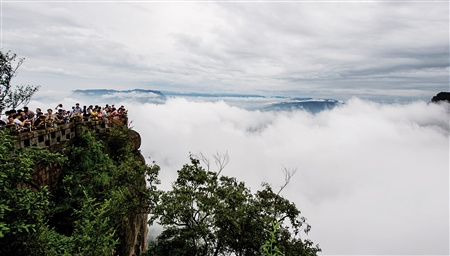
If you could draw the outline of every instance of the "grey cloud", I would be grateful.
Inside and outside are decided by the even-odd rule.
[[[4,5],[5,13],[9,14],[3,18],[3,45],[27,58],[27,65],[40,65],[88,77],[109,79],[117,86],[130,86],[130,83],[160,87],[166,86],[183,90],[240,91],[271,91],[325,94],[345,93],[340,96],[347,98],[357,94],[364,88],[368,94],[375,85],[381,89],[404,90],[406,95],[417,89],[429,94],[448,89],[449,46],[448,37],[449,30],[448,3],[393,3],[381,2],[359,3],[311,3],[307,2],[289,3],[192,3],[186,4],[156,3],[35,3],[28,5],[9,2]]]

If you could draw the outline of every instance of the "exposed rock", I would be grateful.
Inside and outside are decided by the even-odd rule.
[[[131,130],[130,140],[131,140],[133,146],[131,150],[133,151],[137,151],[140,148],[141,144],[141,137],[139,133],[133,130]]]
[[[31,180],[31,184],[34,188],[38,188],[46,185],[50,192],[54,191],[58,185],[59,178],[62,170],[60,166],[57,164],[44,164],[40,163],[35,166],[34,166]]]
[[[142,255],[145,251],[147,247],[147,238],[148,228],[147,221],[148,215],[143,213],[127,215],[128,224],[123,231],[124,239],[121,250],[121,255],[131,256],[136,255]],[[61,139],[57,135],[52,136],[52,133],[55,133],[54,129],[48,129],[37,132],[31,132],[19,135],[19,147],[26,147],[34,145],[41,146],[39,143],[43,144],[43,147],[51,149],[54,152],[63,152],[65,144],[78,136],[68,136],[69,132],[62,134]],[[61,178],[62,170],[61,166],[55,164],[37,163],[34,167],[30,184],[25,184],[22,186],[29,186],[36,189],[42,186],[47,186],[51,192],[55,192],[58,188],[59,183]],[[145,165],[145,159],[142,155],[139,149],[141,145],[141,137],[138,132],[132,131],[130,138],[132,145],[131,151],[135,153],[136,161],[138,161]],[[97,134],[108,130],[92,129],[97,127],[93,125],[93,128],[88,130],[94,130]],[[43,137],[47,136],[49,142],[45,143],[43,139],[39,140],[40,136]],[[143,178],[140,185],[145,186],[145,178]],[[36,144],[27,142],[27,140],[32,141],[36,140]],[[57,216],[61,220],[68,216]],[[57,132],[61,133],[62,128],[58,128]],[[65,232],[58,230],[60,232],[70,234],[70,231]],[[66,230],[70,230],[69,226]]]
[[[435,96],[432,98],[431,102],[435,102],[446,101],[449,103],[450,103],[450,92],[441,92],[439,93]]]
[[[147,220],[148,214],[137,214],[133,216],[129,216],[129,223],[128,230],[126,230],[127,238],[126,242],[128,246],[129,252],[128,250],[127,255],[131,256],[136,255],[142,255],[145,251],[147,247],[147,235],[148,231]]]

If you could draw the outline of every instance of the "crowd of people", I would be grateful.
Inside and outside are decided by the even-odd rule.
[[[107,105],[103,107],[96,105],[84,106],[81,108],[79,103],[76,103],[71,109],[67,110],[64,108],[63,104],[58,104],[54,109],[48,108],[45,114],[41,108],[36,108],[35,112],[26,107],[19,110],[8,110],[0,119],[0,127],[12,128],[19,132],[31,131],[38,129],[42,129],[72,122],[95,121],[113,121],[120,118],[126,117],[128,111],[122,106],[116,109],[114,105]]]

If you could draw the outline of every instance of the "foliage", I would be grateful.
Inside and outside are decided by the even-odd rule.
[[[32,96],[39,88],[39,86],[23,85],[13,88],[11,84],[12,78],[16,76],[18,69],[25,59],[21,58],[15,63],[17,55],[10,52],[9,51],[5,53],[0,50],[0,114],[5,108],[10,108],[14,109],[21,105],[27,105],[29,102]]]
[[[261,249],[262,249],[262,255],[265,256],[274,256],[283,255],[279,248],[275,245],[277,240],[277,234],[279,230],[278,229],[280,225],[280,224],[278,221],[277,223],[273,223],[273,230],[272,230],[269,232],[270,236],[269,238],[264,244]]]
[[[75,216],[77,216],[77,221],[75,221],[75,229],[72,236],[74,239],[72,255],[89,256],[89,255],[94,256],[111,255],[118,243],[118,239],[114,237],[115,233],[114,227],[110,225],[111,219],[109,213],[111,210],[111,200],[106,200],[103,202],[97,202],[97,200],[89,196],[85,190],[84,192],[85,196],[85,200],[82,204],[80,209],[75,209]]]
[[[219,175],[215,172],[203,169],[199,161],[191,156],[191,164],[186,164],[178,172],[178,177],[172,186],[172,190],[162,193],[160,203],[152,211],[153,215],[149,222],[157,221],[164,227],[163,231],[150,246],[149,251],[155,255],[260,255],[265,248],[272,251],[276,248],[284,255],[315,255],[321,250],[311,242],[301,240],[299,236],[302,226],[307,233],[310,227],[295,205],[278,194],[274,193],[268,184],[263,184],[263,189],[253,195],[243,182],[239,182],[234,178]],[[272,237],[267,231],[273,230],[272,223],[278,223]],[[272,248],[263,247],[268,239]]]
[[[116,125],[107,136],[97,139],[90,133],[85,133],[72,144],[66,151],[69,157],[63,180],[63,189],[58,195],[59,212],[71,214],[70,218],[59,225],[61,227],[67,226],[67,222],[73,222],[75,227],[71,236],[85,235],[76,241],[81,241],[86,249],[90,243],[91,248],[106,248],[93,255],[107,255],[102,252],[114,252],[119,255],[126,255],[129,249],[119,245],[118,242],[124,244],[127,236],[129,217],[139,214],[147,214],[158,198],[158,192],[155,186],[160,182],[157,178],[159,170],[158,165],[147,166],[143,160],[137,161],[137,154],[131,151],[130,138],[132,132],[123,125]],[[87,218],[88,214],[97,211],[98,216],[101,212],[104,217],[99,219],[91,217]],[[92,199],[92,205],[86,205],[86,198]],[[89,237],[102,237],[103,240],[86,239]],[[89,229],[76,230],[80,225]],[[105,152],[114,152],[118,154],[109,154]],[[113,229],[116,232],[110,233]],[[110,230],[105,228],[114,228]]]
[[[106,138],[96,139],[91,133],[84,133],[63,151],[64,155],[51,153],[46,150],[35,148],[25,151],[16,148],[16,138],[1,130],[0,155],[0,192],[2,196],[0,200],[0,255],[128,255],[130,248],[124,247],[129,226],[129,218],[139,214],[147,214],[158,198],[156,186],[159,182],[157,178],[159,167],[155,164],[148,166],[130,149],[130,139],[126,139],[130,132],[116,126]],[[40,160],[49,163],[59,163],[61,171],[59,184],[51,194],[46,187],[37,187],[31,181],[33,168]],[[113,152],[109,144],[126,149],[114,148],[121,154],[112,156],[106,152]],[[123,143],[111,143],[112,140],[119,140]]]
[[[31,176],[34,166],[39,163],[46,162],[55,162],[60,164],[66,159],[62,155],[53,153],[33,147],[26,150],[19,150],[16,146],[16,138],[8,134],[7,131],[0,130],[0,199],[0,255],[41,255],[47,248],[41,244],[46,241],[45,237],[49,230],[47,226],[47,215],[52,204],[50,200],[50,193],[46,187],[41,187],[35,188],[31,182]]]

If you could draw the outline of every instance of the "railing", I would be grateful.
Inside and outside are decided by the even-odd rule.
[[[81,135],[83,131],[88,131],[96,133],[94,134],[99,134],[108,132],[114,123],[112,123],[109,121],[85,121],[81,122],[72,122],[65,124],[61,124],[57,126],[51,127],[45,129],[35,130],[24,132],[18,133],[18,147],[23,148],[33,146],[38,146],[42,148],[47,148],[52,147],[59,144],[70,141],[72,139]],[[127,124],[127,120],[121,119],[119,120],[125,125]]]

